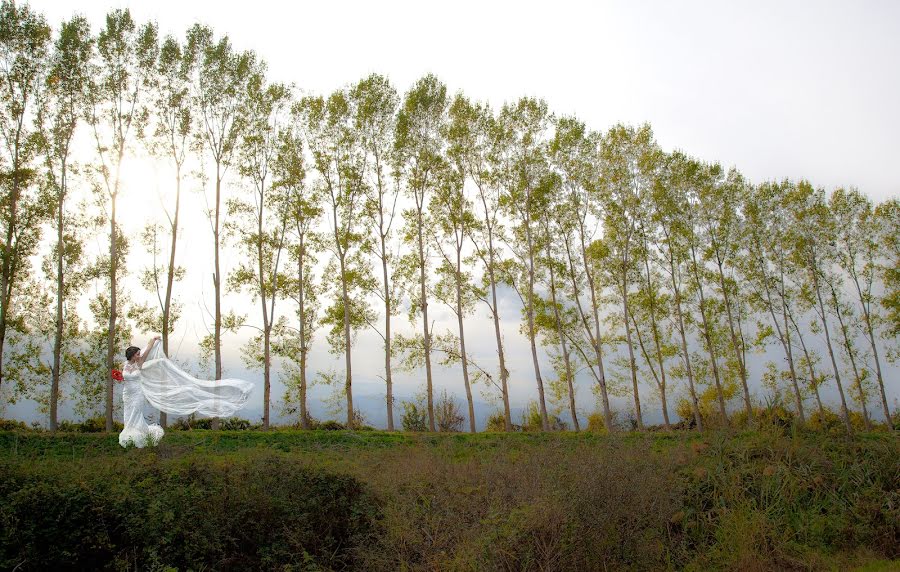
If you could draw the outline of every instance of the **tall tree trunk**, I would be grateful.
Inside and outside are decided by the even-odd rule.
[[[491,310],[495,333],[499,363],[501,390],[504,407],[504,421],[505,431],[512,432],[512,425],[508,387],[508,382],[509,372],[506,366],[501,334],[495,276],[494,269],[494,250],[493,243],[492,228],[488,228],[488,268],[487,268],[491,292]]]
[[[639,393],[637,374],[637,365],[634,353],[633,342],[631,334],[631,326],[629,322],[630,309],[629,308],[627,280],[623,268],[623,280],[621,284],[623,300],[623,307],[626,335],[626,343],[628,348],[629,362],[629,366],[633,387],[633,393],[635,408],[635,412],[638,430],[644,430]],[[627,264],[627,259],[623,266]]]
[[[61,356],[63,332],[64,280],[64,226],[65,178],[65,166],[62,167],[61,186],[57,209],[57,293],[56,316],[53,350],[53,361],[51,377],[50,408],[50,431],[55,432],[58,426],[58,401],[61,370]]]
[[[299,329],[300,343],[300,420],[302,429],[309,429],[309,415],[307,409],[307,379],[306,374],[308,349],[306,339],[305,297],[304,276],[304,267],[305,247],[303,235],[301,233],[300,244],[300,252],[298,258],[298,270],[299,288],[298,299],[300,319]]]
[[[790,325],[788,319],[788,312],[783,269],[784,261],[782,260],[781,265],[779,299],[781,300],[783,323],[783,331],[775,312],[775,305],[769,284],[769,277],[765,270],[765,262],[762,262],[763,282],[766,298],[765,303],[769,310],[773,325],[784,350],[787,361],[794,394],[795,405],[802,425],[806,423],[803,401],[798,382],[793,356],[790,333]]]
[[[566,342],[566,338],[563,331],[562,322],[557,301],[555,275],[551,258],[551,252],[548,232],[547,254],[550,277],[551,299],[553,306],[558,336],[560,341],[560,349],[563,356],[569,401],[570,413],[575,431],[580,431],[575,402],[575,395],[570,357]]]
[[[739,367],[739,371],[744,399],[745,409],[749,423],[753,423],[754,419],[751,399],[748,386],[746,366],[742,350],[735,331],[732,307],[727,285],[725,279],[722,261],[717,258],[717,263],[720,286],[722,290],[726,309],[726,313],[732,345]]]
[[[825,335],[826,343],[833,369],[842,407],[842,415],[848,435],[852,435],[853,431],[849,416],[849,411],[840,377],[839,368],[834,353],[832,344],[830,338],[825,307],[821,294],[818,278],[818,271],[816,261],[813,254],[810,268],[819,308],[819,317],[821,321]]]
[[[417,194],[417,220],[418,240],[420,296],[423,318],[423,340],[426,375],[427,403],[429,431],[436,432],[433,399],[433,383],[431,361],[431,345],[430,330],[428,322],[428,308],[426,284],[423,227],[424,222],[422,212],[425,204],[419,204],[419,199]],[[424,203],[424,194],[420,202]]]
[[[257,257],[259,277],[260,297],[263,321],[263,338],[264,346],[263,350],[264,388],[263,419],[263,429],[268,431],[270,419],[270,344],[271,322],[274,317],[269,315],[267,306],[266,283],[263,262],[264,255],[263,250],[264,189],[262,185],[259,194],[259,205],[257,221]]]
[[[467,398],[470,432],[475,434],[476,430],[476,425],[474,409],[474,404],[468,370],[468,363],[465,342],[461,279],[462,281],[461,260],[461,251],[457,247],[456,264],[456,311],[458,322],[460,345],[461,360],[464,384]]]
[[[867,408],[866,397],[857,365],[854,351],[851,340],[848,333],[848,329],[843,319],[838,298],[835,289],[831,287],[832,297],[844,344],[854,375],[855,383],[857,388],[864,421],[864,425],[867,431],[871,431],[872,428]]]
[[[214,237],[214,273],[213,277],[215,297],[214,304],[214,343],[215,377],[216,381],[222,379],[223,371],[221,348],[221,331],[222,327],[221,308],[221,288],[222,284],[220,266],[220,214],[222,177],[220,171],[220,165],[217,161],[216,168],[216,198],[213,233]],[[214,431],[219,429],[219,418],[213,418],[211,426]]]
[[[530,218],[526,218],[526,236],[528,252],[528,288],[526,294],[526,307],[528,334],[537,386],[542,426],[543,431],[549,431],[550,427],[547,413],[543,382],[541,375],[537,354],[533,304],[535,275],[534,270],[534,253],[533,238],[531,233]],[[530,200],[526,207],[531,208]]]
[[[161,335],[164,355],[169,356],[169,338],[171,307],[172,293],[175,274],[175,261],[180,205],[181,175],[181,163],[176,163],[176,201],[174,213],[171,222],[171,241],[167,279],[166,291],[163,309],[163,319]],[[164,411],[159,413],[159,425],[164,428],[167,426],[167,415]]]
[[[600,334],[599,305],[597,301],[594,276],[590,268],[587,253],[587,245],[585,239],[585,230],[583,226],[583,221],[579,221],[579,235],[582,261],[585,269],[585,275],[590,293],[594,332],[591,336],[590,328],[586,328],[591,339],[597,361],[598,373],[597,378],[601,393],[601,401],[606,429],[611,433],[615,431],[609,399],[602,354]],[[577,300],[577,288],[575,294]]]
[[[342,294],[344,309],[343,323],[344,327],[345,355],[345,390],[347,402],[347,427],[352,428],[355,424],[352,394],[352,375],[351,352],[350,311],[350,303],[347,285],[347,278],[345,264],[344,252],[342,250],[339,257],[341,270]]]
[[[710,358],[714,381],[717,392],[717,399],[719,404],[720,414],[726,427],[730,427],[730,423],[727,415],[724,398],[724,395],[720,379],[717,360],[717,356],[710,331],[710,327],[706,314],[706,310],[705,297],[702,282],[702,278],[699,274],[695,248],[691,245],[691,253],[693,265],[693,273],[698,289],[700,299],[699,304],[703,334],[707,347]]]
[[[886,422],[889,429],[895,429],[893,425],[887,399],[877,346],[875,339],[870,310],[862,291],[855,270],[851,272],[858,294],[863,312],[863,315],[866,326],[867,339],[872,350],[875,364],[876,378],[880,392],[881,403]]]
[[[656,354],[657,361],[660,373],[659,389],[660,389],[661,402],[665,426],[667,430],[672,430],[668,413],[666,394],[667,383],[658,325],[655,309],[655,294],[653,294],[653,288],[649,260],[649,256],[644,257],[648,291],[651,296],[650,303],[650,310],[651,326]],[[636,323],[635,330],[639,334]]]
[[[116,208],[117,190],[111,194],[111,209],[110,228],[111,232],[110,245],[110,306],[107,342],[107,372],[111,371],[115,366],[115,333],[117,314],[116,298],[117,282],[117,247],[116,224]],[[112,432],[114,428],[113,421],[113,381],[108,372],[106,378],[106,432]]]
[[[692,407],[696,425],[698,431],[703,431],[702,417],[700,412],[698,398],[696,392],[686,334],[682,309],[681,298],[681,290],[678,285],[678,281],[675,276],[677,271],[675,264],[674,255],[670,253],[667,257],[673,292],[676,311],[677,325],[679,331],[681,344],[681,349],[684,361]]]
[[[391,298],[387,260],[386,237],[381,233],[381,256],[383,276],[384,297],[385,305],[385,366],[386,400],[387,426],[388,431],[394,431],[393,406],[394,399],[393,395],[391,361]]]
[[[816,379],[815,369],[810,355],[806,346],[805,341],[799,328],[794,319],[792,314],[787,314],[796,333],[807,364],[810,377],[810,385],[814,391],[814,395],[816,400],[820,417],[824,422],[825,416],[825,409],[822,402]]]

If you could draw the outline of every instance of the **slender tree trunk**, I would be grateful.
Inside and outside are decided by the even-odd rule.
[[[671,426],[667,407],[666,390],[667,384],[658,325],[655,309],[655,293],[654,295],[650,268],[649,259],[646,255],[644,258],[647,281],[648,292],[651,296],[650,303],[650,309],[651,327],[654,340],[657,361],[660,372],[660,377],[659,386],[665,426],[667,430],[671,430]],[[639,336],[639,331],[635,323],[635,329]]]
[[[259,278],[260,297],[263,321],[263,338],[264,346],[263,350],[264,386],[263,421],[263,429],[268,431],[270,419],[270,344],[271,322],[274,317],[269,315],[267,305],[266,284],[263,263],[263,233],[264,203],[263,186],[259,192],[259,207],[257,221],[257,258]]]
[[[794,391],[795,401],[795,405],[797,409],[801,424],[806,423],[802,397],[800,391],[794,364],[791,341],[790,332],[788,325],[787,308],[783,307],[784,329],[784,339],[783,343],[789,367],[789,371]],[[779,335],[781,338],[781,333],[779,330]],[[783,306],[786,304],[783,300]]]
[[[856,272],[853,270],[852,274],[859,297],[866,326],[867,339],[872,350],[875,364],[876,377],[880,392],[881,403],[886,422],[889,429],[895,429],[893,425],[886,395],[878,351],[873,328],[869,307],[862,292]]]
[[[763,265],[763,283],[765,290],[766,298],[765,302],[768,309],[779,340],[785,352],[789,368],[789,372],[794,392],[795,404],[802,425],[806,423],[803,401],[798,382],[793,356],[790,332],[790,325],[788,319],[788,311],[786,295],[782,260],[782,270],[780,276],[780,284],[779,299],[781,300],[783,323],[784,330],[782,330],[775,313],[775,306],[769,284],[769,277]]]
[[[352,428],[355,424],[352,394],[352,375],[351,352],[350,311],[350,302],[347,284],[344,253],[342,250],[339,257],[341,270],[342,294],[342,298],[344,306],[344,314],[343,318],[345,347],[345,367],[346,371],[345,382],[345,388],[347,403],[347,427]]]
[[[832,286],[832,297],[844,344],[854,375],[855,383],[857,388],[864,421],[864,425],[867,431],[871,431],[872,428],[866,402],[866,397],[857,365],[854,351],[851,340],[848,334],[848,330],[843,318],[836,292]]]
[[[575,431],[580,431],[579,421],[578,421],[575,403],[575,395],[570,357],[566,342],[557,300],[555,278],[555,274],[551,258],[550,237],[548,232],[547,254],[550,277],[550,283],[551,299],[553,306],[558,336],[560,341],[560,348],[564,361],[565,372],[568,392],[570,413]]]
[[[221,197],[222,177],[220,171],[220,165],[217,161],[216,168],[216,198],[213,233],[214,237],[214,273],[213,278],[215,298],[214,303],[214,343],[215,377],[216,381],[222,379],[223,371],[221,348],[221,331],[222,327],[221,308],[221,288],[222,284],[220,266],[220,217]],[[212,430],[219,430],[219,418],[213,418],[211,425]]]
[[[830,337],[824,303],[822,298],[818,280],[818,272],[814,256],[811,261],[811,272],[813,281],[813,285],[817,298],[819,309],[819,316],[821,320],[826,339],[826,343],[833,369],[842,407],[842,415],[848,435],[852,435],[853,431],[849,416],[849,411],[840,377],[839,368],[834,353]]]
[[[698,431],[703,431],[702,417],[699,409],[699,405],[695,387],[691,363],[687,343],[686,331],[684,323],[681,301],[681,293],[676,276],[676,272],[674,256],[670,253],[668,257],[669,267],[675,304],[678,330],[680,335],[681,347],[684,361],[692,407]]]
[[[702,284],[702,280],[697,267],[696,252],[693,246],[691,246],[691,252],[693,264],[693,271],[700,299],[699,304],[701,316],[701,321],[703,333],[707,346],[713,372],[720,412],[726,427],[730,427],[730,423],[727,415],[722,387],[718,370],[717,355],[714,347],[709,325],[706,314],[705,296]]]
[[[57,292],[56,319],[53,350],[53,362],[51,378],[50,407],[50,431],[55,432],[58,426],[58,401],[61,370],[61,355],[63,330],[64,282],[64,206],[66,191],[66,184],[65,179],[66,173],[65,166],[62,167],[61,186],[57,207]]]
[[[456,312],[457,316],[460,341],[460,348],[462,368],[464,384],[467,398],[470,432],[476,433],[476,426],[473,399],[468,371],[468,363],[465,342],[461,281],[462,277],[461,264],[461,251],[457,247],[456,264]]]
[[[628,290],[626,278],[623,270],[623,280],[621,284],[623,299],[623,307],[626,335],[626,343],[628,348],[629,362],[629,366],[633,387],[633,392],[635,407],[635,412],[638,430],[644,430],[639,393],[637,374],[637,366],[634,354],[633,342],[631,334],[631,326],[629,322],[630,316],[628,297]]]
[[[806,361],[810,379],[810,386],[813,390],[821,420],[825,420],[825,409],[819,393],[815,369],[810,355],[799,327],[794,319],[792,314],[788,313],[788,316],[795,331]]]
[[[528,333],[538,392],[540,415],[541,413],[542,430],[550,431],[549,421],[547,413],[543,382],[541,375],[537,354],[533,304],[535,275],[534,268],[534,247],[530,224],[530,218],[526,217],[526,236],[528,252],[528,284],[526,308]],[[526,207],[531,208],[530,201]]]
[[[742,386],[745,408],[749,424],[754,422],[754,418],[752,404],[748,387],[746,366],[743,354],[735,331],[733,315],[731,303],[727,285],[725,280],[723,266],[722,262],[717,257],[717,264],[720,284],[723,294],[726,309],[726,313],[732,345],[739,366],[739,370]]]
[[[383,276],[384,297],[385,305],[385,366],[386,400],[387,426],[388,431],[394,431],[393,406],[394,399],[393,395],[391,361],[391,296],[387,260],[386,237],[381,233],[381,256]]]
[[[171,241],[165,299],[164,298],[162,329],[161,335],[164,355],[169,356],[169,345],[171,305],[172,296],[175,273],[175,259],[179,218],[180,204],[181,176],[181,163],[176,163],[176,202],[173,217],[171,223]],[[167,415],[164,411],[159,413],[159,425],[164,428],[167,426]]]
[[[490,285],[492,301],[491,306],[491,310],[495,333],[499,363],[502,399],[504,406],[504,419],[505,429],[508,433],[512,431],[512,423],[509,399],[508,384],[509,372],[506,367],[500,325],[496,285],[496,280],[494,270],[494,250],[493,243],[492,228],[488,227],[488,274]]]
[[[423,219],[424,197],[423,193],[421,205],[417,194],[417,221],[418,241],[420,296],[423,319],[423,340],[426,375],[427,405],[429,428],[432,432],[436,431],[433,400],[433,383],[431,361],[431,345],[430,330],[428,320],[428,307],[425,268],[425,261],[423,231]]]
[[[116,208],[117,190],[111,194],[111,210],[110,227],[111,231],[110,246],[110,307],[107,342],[107,370],[111,371],[115,366],[115,331],[117,315],[117,275],[117,251],[116,220]],[[112,432],[114,428],[113,421],[113,380],[107,373],[106,386],[106,432]]]
[[[304,274],[305,240],[301,232],[300,245],[300,252],[298,258],[298,270],[299,288],[298,299],[300,319],[299,329],[300,343],[300,421],[302,429],[309,429],[309,416],[307,408],[307,379],[306,375],[307,361],[306,323]]]
[[[579,235],[582,260],[585,270],[585,274],[590,294],[594,331],[592,336],[589,328],[587,328],[597,360],[598,374],[598,382],[601,392],[601,400],[606,428],[611,433],[615,431],[609,399],[602,354],[600,335],[599,307],[596,294],[594,276],[590,269],[587,253],[587,247],[585,239],[585,232],[583,226],[583,221],[579,221]],[[575,295],[577,300],[578,293],[576,289]]]

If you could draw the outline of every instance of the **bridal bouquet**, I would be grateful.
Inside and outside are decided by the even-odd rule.
[[[113,369],[112,371],[111,369],[111,378],[117,382],[122,382],[124,378],[121,371],[117,369]]]

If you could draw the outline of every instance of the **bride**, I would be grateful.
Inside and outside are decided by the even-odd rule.
[[[148,425],[143,415],[144,403],[148,402],[159,411],[178,416],[196,413],[212,417],[227,417],[232,415],[245,404],[253,388],[252,382],[235,379],[226,379],[211,381],[197,379],[183,371],[166,357],[159,344],[160,336],[153,337],[143,353],[133,345],[125,350],[126,361],[122,371],[123,382],[124,428],[119,437],[120,445],[125,447],[131,444],[138,447],[157,444],[164,434],[163,428],[156,424]]]

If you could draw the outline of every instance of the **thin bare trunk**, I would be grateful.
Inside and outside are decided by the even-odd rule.
[[[300,250],[298,258],[298,281],[299,287],[298,298],[300,321],[299,327],[300,345],[300,420],[302,429],[309,429],[309,415],[307,409],[307,379],[306,375],[307,363],[307,353],[308,351],[306,337],[305,291],[304,280],[305,238],[301,232],[300,243]]]
[[[795,331],[806,361],[810,379],[810,386],[813,390],[821,420],[825,418],[825,411],[818,388],[817,379],[814,365],[804,339],[798,325],[794,319],[793,314],[788,313],[788,317]]]
[[[837,318],[840,326],[845,349],[851,364],[852,369],[854,373],[855,384],[857,388],[864,421],[864,426],[868,432],[872,429],[866,402],[867,401],[860,374],[856,362],[855,352],[852,345],[852,341],[849,336],[848,329],[843,319],[842,313],[837,295],[835,289],[831,287],[833,302]]]
[[[630,311],[628,297],[628,289],[625,276],[623,274],[623,280],[621,284],[623,300],[623,309],[629,360],[629,366],[633,387],[633,395],[635,407],[635,412],[638,430],[644,430],[639,393],[637,374],[637,366],[631,333],[631,325],[629,322]]]
[[[649,305],[651,326],[656,354],[657,363],[659,368],[660,376],[658,383],[665,426],[667,430],[671,429],[667,406],[666,391],[667,384],[657,318],[656,319],[655,296],[653,292],[653,287],[649,261],[649,257],[645,255],[644,259],[647,282],[648,294],[650,297]],[[638,335],[639,342],[643,351],[643,345],[640,338],[640,332],[635,322],[635,330]],[[644,353],[649,365],[650,363],[649,357]]]
[[[590,328],[586,326],[587,333],[591,339],[597,362],[598,372],[597,378],[600,389],[604,420],[607,430],[610,434],[615,431],[609,399],[604,368],[600,337],[599,305],[597,301],[594,276],[590,268],[587,253],[587,246],[585,238],[585,230],[583,226],[583,221],[579,220],[579,235],[582,261],[585,269],[585,275],[590,293],[592,315],[594,331],[592,335]],[[578,299],[577,286],[575,292],[576,301]]]
[[[839,368],[835,357],[828,327],[826,311],[821,294],[818,278],[818,269],[814,255],[811,257],[811,265],[810,269],[819,309],[819,317],[822,323],[829,355],[833,368],[833,370],[841,401],[842,409],[841,413],[848,434],[852,435],[853,431],[849,416],[849,411],[840,377]]]
[[[493,245],[492,240],[489,236],[489,267],[488,269],[492,300],[492,316],[494,324],[499,363],[502,396],[504,407],[504,416],[505,430],[508,432],[512,431],[511,413],[510,408],[508,385],[509,370],[506,367],[499,320],[497,295],[496,288],[496,281],[494,273],[494,266]]]
[[[550,431],[549,421],[547,413],[543,382],[540,370],[536,345],[536,335],[534,319],[534,310],[533,306],[535,274],[534,269],[534,247],[530,224],[530,216],[526,216],[526,236],[528,252],[528,288],[525,301],[526,307],[528,334],[538,392],[540,415],[541,413],[542,430]],[[529,200],[525,208],[531,208]]]
[[[171,305],[172,296],[175,273],[175,260],[180,207],[181,173],[181,164],[176,162],[176,202],[172,220],[171,221],[171,240],[167,278],[166,291],[163,308],[162,330],[161,334],[162,340],[163,352],[167,357],[169,354],[169,340]],[[167,415],[164,411],[159,413],[159,423],[164,429],[167,425]]]
[[[560,342],[560,349],[564,362],[565,372],[568,392],[570,413],[575,431],[580,431],[579,421],[578,421],[575,403],[575,395],[572,370],[570,360],[570,356],[566,341],[566,337],[564,333],[557,298],[554,266],[551,259],[550,237],[548,232],[547,252],[550,281],[551,301],[553,306],[557,332]]]
[[[687,340],[682,308],[681,297],[681,293],[676,276],[677,272],[674,255],[671,251],[671,243],[669,246],[670,251],[667,256],[668,263],[676,312],[677,324],[679,332],[681,344],[681,351],[683,356],[688,383],[690,398],[695,421],[698,431],[703,431],[702,417],[699,408],[699,404],[696,392]],[[671,241],[671,236],[666,238]]]
[[[783,347],[789,368],[789,372],[794,392],[795,404],[801,424],[805,424],[806,420],[802,396],[800,390],[794,362],[791,341],[786,290],[783,269],[784,263],[782,259],[780,267],[780,288],[778,295],[781,301],[783,322],[783,331],[775,312],[775,304],[769,284],[769,277],[765,268],[765,261],[761,261],[762,278],[766,297],[765,302],[770,314],[777,336]]]
[[[50,429],[53,433],[57,430],[58,418],[58,402],[61,368],[61,353],[63,333],[64,281],[64,247],[63,243],[65,188],[65,167],[63,165],[57,209],[57,290],[56,319],[53,350],[53,362],[51,378],[50,409]]]
[[[456,312],[457,316],[460,341],[460,348],[463,377],[467,400],[469,418],[470,432],[475,433],[476,427],[473,398],[471,388],[468,370],[468,362],[465,341],[464,325],[462,301],[462,292],[461,281],[462,277],[461,264],[461,253],[457,248],[456,283],[457,305]]]
[[[427,404],[429,428],[432,432],[436,431],[433,400],[433,385],[431,361],[431,345],[430,330],[428,320],[428,308],[426,282],[423,226],[424,192],[420,202],[418,194],[416,200],[417,204],[417,220],[419,267],[420,299],[423,318],[423,341],[426,377]]]
[[[863,312],[863,315],[866,326],[867,339],[872,350],[875,366],[876,378],[880,392],[881,403],[886,422],[889,429],[895,429],[893,425],[887,400],[884,381],[881,368],[877,345],[875,339],[870,310],[860,286],[858,277],[855,270],[851,270],[850,274],[853,277]]]
[[[739,367],[739,372],[742,386],[744,401],[748,422],[753,423],[754,418],[751,399],[748,386],[746,366],[741,345],[735,330],[731,301],[724,274],[723,264],[717,255],[717,265],[720,284],[722,291],[726,309],[726,313],[732,345]]]
[[[387,426],[388,431],[394,431],[393,408],[393,404],[394,400],[393,396],[391,362],[391,297],[388,271],[386,242],[385,237],[382,233],[381,238],[381,256],[383,276],[384,299],[385,305],[385,334],[384,338],[385,348],[385,366],[386,400]]]
[[[107,370],[111,371],[115,366],[115,332],[117,313],[116,299],[117,281],[117,255],[116,218],[116,204],[117,192],[114,191],[111,196],[111,208],[110,229],[111,233],[110,242],[110,307],[107,342]],[[107,374],[106,385],[106,432],[112,432],[114,428],[113,421],[113,379]],[[119,186],[117,181],[116,188]]]
[[[348,428],[353,427],[354,423],[354,415],[352,395],[352,374],[351,351],[350,312],[350,303],[347,282],[344,254],[342,251],[339,257],[341,271],[342,297],[344,308],[343,317],[345,352],[345,390],[347,402],[347,424]]]
[[[220,266],[220,218],[222,177],[220,171],[220,164],[217,160],[216,169],[216,195],[213,231],[214,239],[214,270],[213,279],[215,300],[214,301],[214,345],[215,377],[216,381],[222,379],[223,372],[221,348],[221,332],[222,328],[221,305],[221,288],[222,284]],[[213,418],[211,426],[214,431],[219,429],[219,418]]]
[[[710,358],[717,395],[717,399],[719,404],[720,414],[726,427],[730,425],[726,410],[723,390],[721,384],[717,360],[717,356],[710,331],[710,326],[707,319],[705,297],[702,282],[702,278],[699,274],[696,252],[693,244],[690,248],[692,257],[694,278],[697,285],[699,297],[699,306],[701,317],[702,332],[705,340]]]

